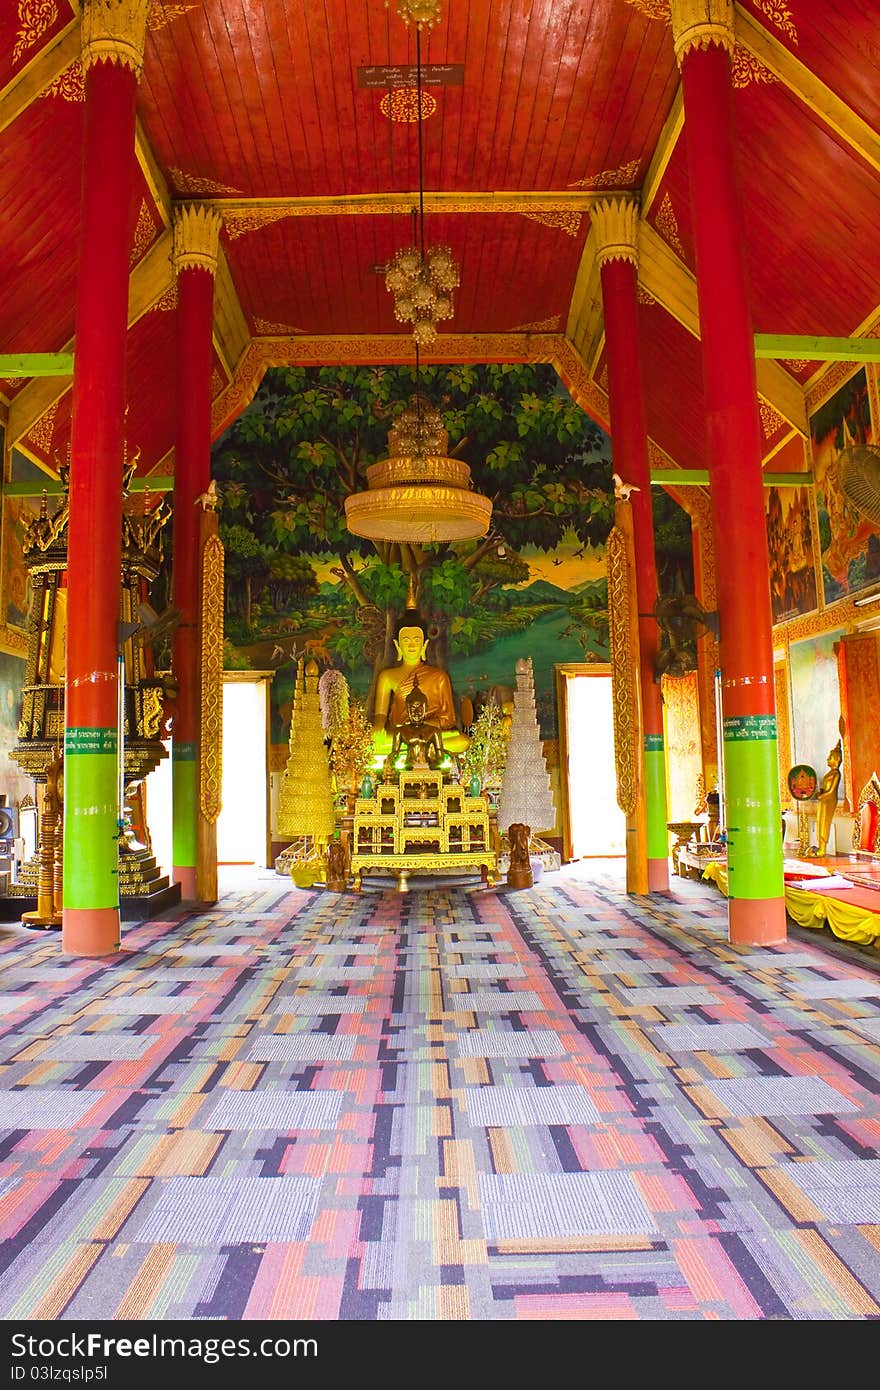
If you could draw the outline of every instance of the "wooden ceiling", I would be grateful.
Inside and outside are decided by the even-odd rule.
[[[405,89],[391,100],[380,69],[415,63],[415,33],[398,18],[394,0],[153,0],[138,105],[138,175],[132,209],[128,432],[145,468],[171,472],[175,414],[173,281],[168,230],[174,200],[208,199],[225,215],[215,314],[214,419],[218,430],[247,403],[268,361],[411,360],[380,271],[395,249],[410,239],[418,179],[417,123],[388,117],[408,100]],[[686,149],[678,77],[664,0],[442,0],[442,23],[422,40],[428,75],[422,124],[428,240],[450,244],[463,269],[456,310],[432,353],[434,360],[553,359],[583,405],[607,423],[601,308],[590,219],[590,202],[602,189],[625,188],[642,193],[641,322],[649,426],[655,447],[681,466],[704,466],[699,345]],[[875,234],[880,216],[880,7],[872,0],[745,0],[736,6],[735,104],[755,332],[844,336],[870,335],[880,316]],[[77,62],[80,0],[5,0],[0,22],[0,353],[58,351],[72,344],[84,90]],[[9,439],[48,465],[69,437],[69,381],[0,381]],[[810,385],[822,365],[796,359],[757,364],[768,454],[806,424]]]

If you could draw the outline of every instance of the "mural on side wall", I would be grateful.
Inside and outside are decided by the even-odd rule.
[[[766,511],[772,617],[774,623],[815,610],[818,606],[813,530],[810,512],[810,494],[807,488],[771,488],[765,489],[765,507]]]
[[[604,543],[614,517],[608,436],[573,403],[551,367],[539,365],[465,365],[422,368],[370,368],[278,369],[268,372],[251,406],[215,445],[212,467],[222,496],[221,529],[227,564],[226,667],[273,669],[271,741],[279,745],[287,740],[296,659],[305,653],[344,672],[354,693],[366,699],[377,671],[395,663],[394,624],[414,592],[427,631],[427,661],[448,668],[456,694],[477,710],[493,689],[514,687],[516,659],[532,656],[542,738],[556,738],[554,663],[608,660],[608,625]],[[492,528],[482,541],[416,546],[360,540],[345,527],[344,498],[366,487],[365,467],[388,454],[388,429],[417,386],[429,403],[440,410],[451,453],[469,464],[475,489],[493,498]],[[663,553],[676,572],[691,559],[689,526],[683,512],[670,520],[662,515],[672,538]],[[662,493],[660,506],[675,507]]]
[[[26,627],[29,602],[28,571],[24,563],[22,548],[22,540],[25,528],[39,512],[39,502],[27,498],[5,497],[3,504],[2,531],[2,582],[3,620],[7,626],[22,629]]]
[[[820,777],[824,774],[828,751],[837,740],[841,707],[837,660],[833,645],[843,636],[841,628],[819,636],[792,643],[789,649],[793,718],[793,762],[811,765]]]
[[[26,662],[24,658],[0,652],[0,792],[6,795],[10,805],[16,805],[24,796],[33,794],[33,783],[8,756],[10,751],[18,741],[18,725],[21,697],[21,688],[24,682]]]
[[[850,446],[875,442],[866,372],[863,367],[809,418],[816,492],[825,603],[829,603],[880,581],[880,533],[843,495],[838,482],[838,466],[841,452]]]

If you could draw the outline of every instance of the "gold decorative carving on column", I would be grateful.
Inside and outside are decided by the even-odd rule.
[[[637,248],[639,221],[639,201],[634,194],[619,194],[612,197],[601,198],[591,209],[591,221],[597,244],[597,259],[600,266],[606,262],[614,260],[628,261],[638,267],[638,252]]]
[[[207,536],[202,555],[201,586],[201,639],[199,781],[201,815],[211,824],[215,823],[221,810],[222,764],[222,714],[224,563],[224,549],[219,537],[215,534]]]
[[[677,220],[668,189],[664,194],[656,214],[655,219],[656,229],[681,259],[685,260],[685,253],[683,245],[679,236]]]
[[[200,267],[215,275],[217,267],[220,229],[223,218],[214,207],[202,204],[179,204],[174,206],[173,219],[173,262],[176,274],[187,268]]]
[[[86,70],[101,59],[127,67],[139,78],[142,71],[146,25],[151,0],[84,0],[81,23],[82,65]]]
[[[676,58],[680,66],[686,54],[695,48],[707,49],[713,43],[724,48],[732,55],[735,48],[733,0],[670,0],[670,10]]]
[[[637,777],[635,737],[638,723],[635,684],[635,677],[638,667],[638,654],[631,651],[630,634],[632,619],[630,597],[630,581],[625,537],[616,525],[610,533],[607,544],[608,602],[610,649],[612,674],[614,742],[618,805],[625,815],[632,815],[636,809]]]
[[[732,84],[735,89],[742,89],[753,83],[760,84],[776,83],[779,79],[767,68],[747,49],[742,44],[736,44],[732,59]]]

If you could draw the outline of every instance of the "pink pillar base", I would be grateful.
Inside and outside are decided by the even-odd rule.
[[[784,898],[765,899],[729,899],[729,942],[736,944],[763,946],[786,943],[787,937],[787,922]]]
[[[194,901],[199,900],[196,885],[196,867],[184,867],[174,866],[171,877],[173,882],[179,884],[181,888],[181,899]]]
[[[668,861],[664,859],[648,859],[648,891],[669,893],[669,876]]]
[[[66,954],[88,957],[100,957],[114,954],[120,950],[120,914],[118,908],[103,908],[85,909],[63,908],[61,950]]]

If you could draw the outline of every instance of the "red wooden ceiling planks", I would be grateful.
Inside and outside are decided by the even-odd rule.
[[[877,81],[877,72],[880,67],[880,44],[877,27],[877,0],[792,0],[791,5],[774,0],[741,0],[744,9],[752,13],[774,38],[787,49],[875,130],[880,129],[880,86]]]
[[[408,215],[292,217],[230,240],[227,253],[243,307],[253,323],[258,319],[291,325],[308,334],[402,332],[394,318],[392,298],[376,268],[385,264],[395,250],[409,242],[412,234]],[[454,294],[455,316],[441,325],[443,331],[461,333],[511,330],[521,324],[566,314],[586,232],[585,217],[575,235],[518,213],[443,214],[428,215],[425,225],[426,244],[449,244],[462,267],[462,285]]]
[[[46,0],[41,4],[34,5],[32,0],[4,0],[0,15],[0,89],[16,78],[52,39],[69,24],[73,16],[69,0]]]
[[[680,466],[686,468],[706,468],[706,426],[700,343],[658,304],[639,304],[640,341],[648,434]]]
[[[415,62],[415,38],[392,9],[294,3],[269,9],[240,0],[219,0],[209,11],[190,10],[149,37],[141,97],[146,130],[164,167],[254,196],[316,196],[413,188],[417,179],[415,130],[390,123],[380,112],[381,90],[358,87],[358,67]],[[550,189],[650,155],[670,106],[676,83],[672,48],[661,26],[615,0],[576,10],[537,0],[529,8],[508,0],[452,0],[441,26],[423,40],[423,62],[463,63],[465,85],[430,88],[438,112],[423,123],[425,186],[437,189]],[[590,120],[587,110],[601,109],[602,119]]]
[[[73,334],[76,248],[80,216],[82,106],[56,97],[43,97],[31,104],[0,136],[0,204],[4,210],[0,223],[0,301],[4,305],[0,324],[0,352],[56,351]]]
[[[781,84],[753,86],[739,94],[737,121],[753,314],[756,331],[848,336],[876,306],[878,298],[875,265],[878,206],[878,175],[826,128]]]

